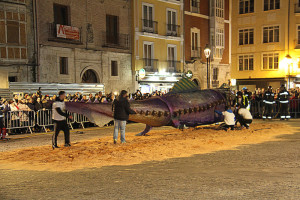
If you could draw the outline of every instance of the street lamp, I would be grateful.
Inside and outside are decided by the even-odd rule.
[[[210,87],[210,75],[209,60],[211,52],[211,50],[208,45],[207,43],[206,46],[204,50],[205,57],[207,58],[207,89],[211,88]]]
[[[290,66],[292,62],[292,58],[288,53],[285,58],[286,58],[286,61],[288,65],[288,89],[290,89]]]

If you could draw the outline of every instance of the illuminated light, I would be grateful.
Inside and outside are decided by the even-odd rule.
[[[153,76],[148,79],[151,81],[159,81],[159,77],[155,76]]]
[[[205,57],[208,58],[209,58],[211,53],[211,49],[209,47],[207,43],[206,46],[204,50]]]
[[[115,90],[114,95],[117,96],[118,94],[117,90],[116,92]]]
[[[285,62],[289,65],[293,62],[292,58],[288,53],[285,58]]]
[[[139,72],[139,76],[142,80],[144,77],[145,79],[146,73],[145,69],[140,69]]]
[[[231,82],[232,86],[236,86],[236,79],[231,79]]]
[[[174,82],[177,81],[176,77],[166,77],[166,81]]]

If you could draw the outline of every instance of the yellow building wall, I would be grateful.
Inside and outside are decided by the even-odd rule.
[[[288,53],[287,40],[288,42],[288,31],[287,27],[288,17],[288,1],[281,1],[280,9],[276,10],[267,11],[263,11],[263,1],[255,1],[254,13],[243,14],[239,14],[239,0],[234,0],[232,6],[232,64],[231,75],[233,79],[274,78],[279,78],[286,77],[288,73],[288,66],[285,57]],[[279,34],[279,42],[273,43],[263,43],[263,26],[271,26],[273,25],[279,25],[280,29]],[[279,53],[279,70],[263,70],[263,53]],[[239,30],[248,28],[254,28],[254,44],[250,45],[239,45]],[[254,55],[254,71],[239,71],[239,55],[247,55],[250,54]],[[293,51],[290,46],[290,53],[293,57]],[[293,8],[291,8],[291,12],[294,12]],[[291,23],[291,27],[296,26]],[[292,37],[292,34],[289,35]]]
[[[153,42],[154,50],[154,59],[158,59],[158,72],[163,72],[167,70],[168,50],[168,44],[176,45],[177,53],[177,61],[183,60],[182,55],[182,51],[183,49],[180,41],[177,41],[173,39],[166,39],[173,37],[166,36],[167,30],[167,9],[171,9],[176,10],[177,14],[177,23],[180,27],[180,35],[177,40],[182,37],[183,31],[182,20],[181,15],[182,17],[181,5],[155,0],[144,0],[142,1],[138,1],[138,9],[133,9],[135,10],[133,18],[138,21],[138,32],[142,32],[143,7],[143,4],[152,4],[154,9],[154,21],[158,22],[157,29],[158,27],[158,34],[144,33],[146,35],[141,35],[138,40],[138,44],[135,43],[136,36],[135,34],[133,38],[133,69],[136,71],[142,69],[144,66],[143,60],[144,56],[143,54],[144,52],[143,48],[144,42]],[[183,71],[183,63],[181,62],[178,70]],[[135,25],[133,22],[133,32],[136,34]],[[135,0],[133,4],[136,4]]]
[[[298,25],[300,25],[300,13],[296,13],[295,10],[295,2],[291,1],[292,2],[291,4],[290,27],[290,55],[292,58],[291,71],[291,75],[294,76],[299,75],[300,73],[299,63],[300,59],[300,45],[297,44],[298,36]],[[296,9],[299,10],[299,9],[300,8]]]

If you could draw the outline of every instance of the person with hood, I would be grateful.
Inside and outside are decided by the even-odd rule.
[[[224,116],[224,123],[220,125],[221,130],[222,129],[225,129],[226,131],[230,128],[232,130],[234,130],[235,122],[235,116],[233,112],[230,107],[226,106],[225,105],[225,110],[226,111],[222,112],[215,110],[216,113],[220,115]]]
[[[127,91],[123,90],[122,90],[118,98],[114,100],[112,107],[112,108],[114,115],[114,124],[115,124],[113,137],[114,143],[115,145],[117,142],[119,129],[120,129],[121,137],[121,143],[126,143],[125,136],[126,121],[129,119],[129,114],[136,114],[136,112],[130,108],[130,105],[128,99]]]

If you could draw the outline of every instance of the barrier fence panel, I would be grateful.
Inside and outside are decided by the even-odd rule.
[[[67,113],[73,117],[73,119],[72,120],[68,118],[67,119],[67,124],[71,127],[72,131],[74,129],[72,124],[76,122],[76,119],[75,121],[77,114],[76,113],[72,113],[67,111]]]
[[[76,114],[75,120],[76,122],[81,124],[83,129],[85,128],[84,126],[84,122],[85,123],[89,122],[88,118],[81,114]]]
[[[45,132],[47,132],[49,131],[45,128],[48,126],[53,126],[54,124],[53,125],[52,114],[52,110],[40,110],[36,112],[36,124],[39,126],[43,127]]]
[[[12,132],[15,131],[19,129],[28,128],[31,133],[32,133],[32,128],[34,127],[35,123],[35,112],[33,111],[10,111],[6,113],[5,114],[4,121],[6,128]]]

